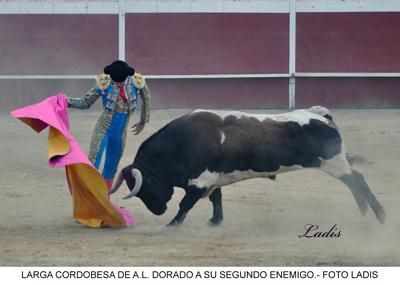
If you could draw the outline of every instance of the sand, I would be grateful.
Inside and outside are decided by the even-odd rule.
[[[139,199],[121,200],[128,190],[125,186],[112,197],[113,202],[133,212],[136,218],[135,227],[127,229],[91,229],[75,222],[72,217],[72,205],[63,168],[52,169],[47,166],[47,130],[38,135],[25,125],[5,113],[0,114],[0,266],[339,266],[400,266],[400,124],[400,110],[349,110],[331,110],[344,138],[348,152],[361,156],[364,160],[353,167],[364,175],[372,190],[385,208],[387,216],[386,223],[381,225],[370,210],[362,217],[350,192],[342,183],[317,170],[306,170],[279,175],[276,181],[264,179],[252,179],[222,188],[225,221],[218,227],[211,227],[206,224],[212,213],[211,203],[205,199],[200,200],[188,215],[183,225],[178,228],[167,228],[166,224],[175,216],[184,191],[177,188],[164,216],[155,216],[148,211]],[[120,167],[131,163],[140,144],[154,132],[172,119],[189,110],[153,110],[151,122],[139,136],[129,135],[125,152]],[[70,117],[72,132],[82,147],[87,153],[91,132],[100,112],[71,110]],[[317,224],[323,232],[335,225],[341,232],[340,238],[299,238],[306,224]],[[250,110],[256,112],[276,113],[278,110]]]

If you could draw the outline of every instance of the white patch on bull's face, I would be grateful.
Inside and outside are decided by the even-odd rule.
[[[223,144],[226,138],[226,137],[224,133],[225,132],[221,132],[221,138],[220,143]]]
[[[327,160],[321,160],[321,165],[318,169],[334,177],[338,178],[344,175],[353,173],[350,165],[348,161],[347,161],[345,148],[343,144],[343,142],[341,148],[341,152],[332,158]]]
[[[277,171],[269,172],[257,172],[250,170],[244,171],[240,171],[236,170],[232,172],[228,173],[218,172],[211,172],[207,169],[203,172],[197,178],[188,180],[188,185],[192,185],[197,187],[201,189],[204,188],[209,189],[215,187],[219,187],[237,182],[244,180],[255,178],[266,178],[269,176],[280,174],[286,172],[302,169],[303,168],[297,165],[295,166],[289,166],[291,167],[281,166]]]
[[[233,116],[238,119],[243,118],[253,118],[258,120],[262,122],[266,119],[270,119],[279,122],[295,122],[302,126],[309,123],[311,119],[315,119],[323,122],[327,124],[330,122],[327,119],[318,113],[314,112],[312,108],[309,109],[311,110],[301,109],[291,112],[279,114],[252,114],[239,111],[231,111],[211,110],[197,109],[191,113],[204,112],[212,113],[218,116],[223,120],[229,116]]]

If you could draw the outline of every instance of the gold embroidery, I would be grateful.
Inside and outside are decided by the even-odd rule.
[[[96,81],[97,85],[100,90],[104,91],[110,86],[111,82],[111,77],[109,75],[102,73],[96,77]]]
[[[132,76],[132,80],[134,84],[138,89],[142,89],[145,85],[145,80],[144,76],[140,73],[136,73]]]

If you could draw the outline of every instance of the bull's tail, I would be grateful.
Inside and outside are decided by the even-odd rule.
[[[352,153],[346,153],[346,158],[349,163],[351,166],[359,164],[360,165],[368,165],[373,164],[373,162],[368,160],[364,157],[360,155]]]

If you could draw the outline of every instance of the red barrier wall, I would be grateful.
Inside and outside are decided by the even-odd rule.
[[[0,75],[71,74],[95,74],[100,72],[105,64],[118,57],[118,15],[0,15],[0,48],[1,52],[0,61]]]
[[[127,14],[126,19],[126,41],[127,45],[126,58],[147,74],[182,74],[255,73],[288,73],[288,25],[289,21],[288,14],[243,14],[231,13],[227,14],[209,13],[164,13],[162,14]]]
[[[152,108],[159,108],[237,108],[241,109],[246,108],[287,108],[288,104],[288,84],[287,79],[203,79],[178,80],[148,80],[148,84],[152,95]],[[1,80],[0,111],[4,111],[8,112],[20,107],[38,102],[61,91],[70,97],[78,97],[82,96],[95,84],[94,80]],[[99,109],[101,99],[96,104],[92,109]]]
[[[351,13],[297,13],[296,42],[297,53],[296,56],[296,68],[297,72],[400,72],[400,13]]]
[[[188,79],[184,80],[149,80],[149,86],[151,86],[151,92],[154,98],[153,102],[155,107],[188,108],[260,108],[287,108],[288,104],[288,79]]]
[[[300,78],[296,80],[296,107],[308,107],[314,105],[322,105],[328,107],[351,108],[363,107],[364,108],[400,108],[400,78]]]
[[[289,62],[289,15],[285,13],[136,13],[126,15],[126,60],[144,75],[191,74],[287,73]],[[0,75],[71,74],[99,74],[104,66],[118,57],[118,15],[6,15],[0,16]],[[315,13],[297,13],[296,72],[400,72],[400,12],[375,12]],[[288,107],[288,78],[277,79],[176,79],[148,80],[155,107],[220,108],[257,108]],[[398,78],[296,78],[296,107],[303,107],[316,104],[331,107],[400,107],[400,90]],[[67,80],[63,81],[41,80],[0,80],[1,87],[0,110],[6,111],[31,103],[36,99],[52,95],[57,88],[74,96],[83,95],[94,81]]]

